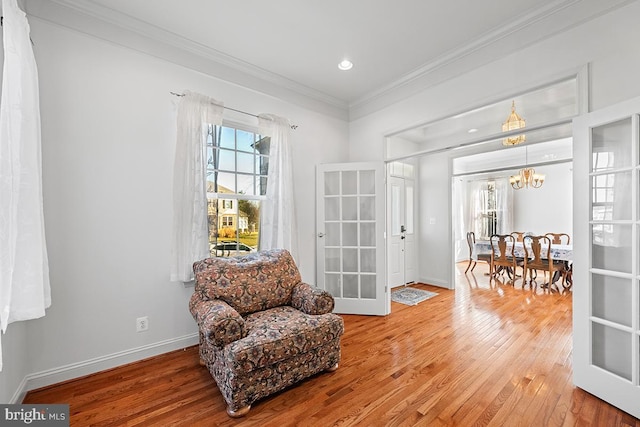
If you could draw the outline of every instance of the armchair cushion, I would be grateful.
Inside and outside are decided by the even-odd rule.
[[[289,306],[280,306],[269,310],[252,313],[246,317],[247,336],[230,344],[223,349],[224,359],[237,369],[247,373],[314,350],[335,340],[343,334],[344,326],[341,318],[332,314],[326,315],[309,315]]]
[[[196,277],[196,292],[201,291],[204,299],[221,299],[236,309],[239,314],[243,316],[250,313],[283,305],[291,305],[292,290],[301,280],[299,271],[288,251],[270,250],[239,257],[221,258],[210,258],[194,263],[194,270]]]

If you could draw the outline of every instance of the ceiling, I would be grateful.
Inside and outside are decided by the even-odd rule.
[[[294,0],[259,1],[163,0],[50,0],[56,4],[80,12],[130,31],[163,41],[193,52],[206,52],[217,61],[237,70],[237,79],[248,73],[253,79],[245,78],[241,83],[248,86],[260,86],[260,80],[281,86],[347,111],[362,104],[386,97],[387,104],[392,101],[392,93],[408,86],[433,84],[438,79],[445,79],[512,52],[520,46],[530,44],[629,2],[629,0],[446,0],[325,0],[321,2]],[[43,12],[49,2],[32,2],[25,0],[26,11],[49,19],[56,14]],[[344,57],[354,62],[353,70],[344,72],[336,66]],[[76,25],[84,32],[99,31],[97,27]]]

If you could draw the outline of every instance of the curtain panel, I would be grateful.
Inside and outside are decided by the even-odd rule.
[[[290,137],[290,122],[286,119],[272,114],[261,114],[259,118],[260,134],[271,137],[267,182],[266,197],[262,204],[261,211],[259,246],[260,250],[279,248],[287,249],[296,260],[297,258],[297,227],[295,219],[293,176],[293,164]]]
[[[29,35],[30,29],[25,13],[17,6],[16,0],[2,0],[4,61],[2,79],[2,97],[0,103],[0,324],[3,334],[11,322],[43,317],[51,302],[48,261],[45,236],[42,188],[41,139],[38,73]],[[2,355],[0,347],[0,371],[2,368]]]
[[[194,262],[209,256],[206,181],[206,141],[209,124],[222,125],[223,103],[201,94],[185,91],[178,106],[177,117],[177,136],[173,177],[173,213],[171,267],[170,280],[188,282],[194,279],[192,266]]]

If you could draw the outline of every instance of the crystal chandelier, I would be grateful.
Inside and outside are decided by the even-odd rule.
[[[515,101],[512,101],[511,113],[507,119],[502,125],[502,131],[506,132],[518,129],[521,129],[525,127],[525,120],[518,115],[515,110]],[[517,136],[508,137],[503,139],[503,145],[507,146],[511,146],[523,143],[526,139],[526,135],[522,134]]]
[[[528,163],[528,151],[526,146],[525,149],[525,168],[521,169],[517,175],[511,175],[509,178],[509,182],[514,189],[518,190],[524,188],[540,188],[543,184],[545,179],[545,175],[536,173],[534,169],[529,167],[526,167]]]

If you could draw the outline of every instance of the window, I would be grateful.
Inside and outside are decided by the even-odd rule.
[[[222,226],[225,227],[233,227],[233,216],[223,216],[222,219]]]
[[[207,189],[210,251],[212,256],[231,256],[243,254],[257,249],[259,235],[260,203],[266,193],[267,177],[269,159],[270,139],[248,130],[235,127],[210,125],[209,129],[206,148],[207,168]]]
[[[488,181],[479,191],[477,196],[480,202],[475,214],[476,222],[474,228],[478,239],[484,240],[488,240],[490,236],[497,233],[498,224],[496,196],[496,187],[494,181]]]

